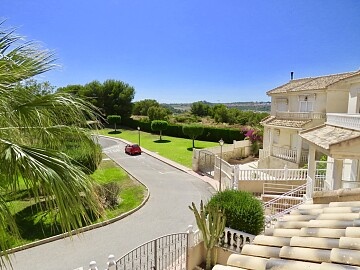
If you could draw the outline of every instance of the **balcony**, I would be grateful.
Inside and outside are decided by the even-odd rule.
[[[285,119],[304,120],[321,119],[325,119],[326,115],[325,113],[321,112],[287,112],[277,111],[275,116],[281,119]]]
[[[272,156],[285,160],[292,162],[297,163],[298,158],[298,154],[297,150],[288,149],[280,147],[274,146],[272,146],[271,152],[270,149],[260,149],[259,154],[260,159],[268,156]],[[308,150],[302,149],[300,159],[300,163],[307,163],[308,159]]]
[[[356,114],[336,113],[327,113],[327,119],[326,124],[341,127],[360,131],[360,114]]]

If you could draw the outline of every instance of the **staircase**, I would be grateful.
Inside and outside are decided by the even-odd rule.
[[[240,254],[232,254],[228,259],[226,266],[220,265],[213,266],[213,270],[283,270],[287,269],[296,270],[360,270],[360,201],[350,201],[348,202],[332,202],[328,204],[302,204],[296,210],[292,210],[290,214],[284,215],[281,221],[276,222],[274,228],[265,229],[264,235],[260,235],[256,236],[252,244],[245,245]]]

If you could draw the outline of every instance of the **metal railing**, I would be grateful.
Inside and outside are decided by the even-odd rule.
[[[145,270],[163,270],[167,269],[176,270],[187,270],[188,234],[189,233],[178,233],[176,234],[171,234],[163,236],[148,242],[134,249],[119,259],[115,261],[116,270],[136,270],[134,269]]]
[[[310,178],[309,178],[308,182],[273,199],[269,201],[264,204],[265,216],[265,227],[269,227],[282,216],[290,212],[294,209],[298,208],[298,206],[304,203],[306,199],[305,195],[309,192],[309,189],[312,189],[312,182]]]

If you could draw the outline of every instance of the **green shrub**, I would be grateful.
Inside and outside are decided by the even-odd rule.
[[[86,174],[92,174],[97,168],[101,161],[102,157],[102,147],[98,144],[93,144],[89,145],[85,143],[79,143],[70,141],[66,143],[65,142],[63,151],[72,158],[73,164],[80,166]]]
[[[97,186],[97,191],[96,191],[99,197],[101,203],[105,210],[106,209],[112,209],[118,206],[119,204],[120,185],[116,182],[110,182]]]
[[[212,197],[208,203],[210,205],[217,205],[223,209],[225,213],[226,219],[226,227],[252,234],[257,235],[263,230],[264,226],[264,212],[263,207],[261,201],[248,192],[235,190],[224,190],[226,191],[219,192]]]

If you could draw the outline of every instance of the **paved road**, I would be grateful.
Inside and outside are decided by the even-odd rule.
[[[105,153],[119,164],[137,179],[147,185],[150,191],[150,199],[141,209],[129,216],[112,224],[93,230],[84,233],[71,239],[67,238],[55,241],[16,253],[12,257],[13,266],[15,270],[35,269],[40,270],[70,270],[82,267],[88,269],[89,262],[93,260],[97,261],[99,269],[105,269],[107,256],[112,253],[117,258],[134,248],[150,240],[166,234],[185,231],[189,224],[195,225],[195,221],[191,212],[188,208],[192,201],[199,203],[201,199],[207,199],[214,190],[209,184],[192,175],[167,164],[145,153],[139,156],[129,156],[124,153],[124,143],[114,139],[100,138]]]

